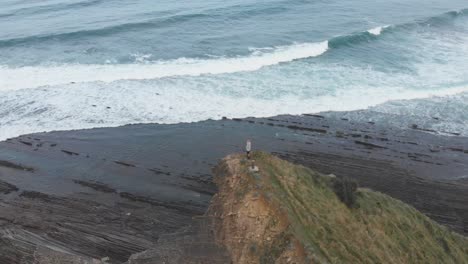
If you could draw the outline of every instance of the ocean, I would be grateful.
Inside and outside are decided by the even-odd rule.
[[[311,1],[235,0],[231,1],[209,0],[176,1],[124,0],[3,0],[0,6],[0,140],[28,133],[47,131],[107,127],[138,123],[175,123],[248,116],[263,117],[284,114],[315,113],[325,111],[344,111],[365,110],[367,114],[358,114],[355,118],[387,123],[393,126],[407,127],[416,122],[424,124],[425,128],[468,135],[468,2],[464,0],[389,0]]]

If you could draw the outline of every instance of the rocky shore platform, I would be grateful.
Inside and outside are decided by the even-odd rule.
[[[171,125],[152,124],[25,135],[0,142],[0,263],[54,263],[54,259],[74,258],[68,263],[121,263],[127,261],[131,255],[153,247],[172,234],[183,231],[205,213],[216,190],[212,175],[212,169],[222,157],[235,152],[242,152],[246,139],[252,139],[253,148],[268,151],[286,160],[307,166],[326,174],[353,178],[363,187],[368,187],[406,202],[436,221],[463,235],[468,235],[468,137],[431,130],[416,124],[403,128],[390,127],[370,120],[353,121],[344,113],[325,113],[320,115],[282,116],[267,118],[228,119]],[[205,249],[210,252],[217,252],[213,245]]]

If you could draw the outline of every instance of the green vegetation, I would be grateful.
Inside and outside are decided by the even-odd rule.
[[[261,172],[248,172],[247,164],[242,164],[244,171],[257,186],[262,186],[259,191],[286,214],[290,223],[288,232],[302,243],[310,261],[322,263],[468,263],[468,240],[463,236],[456,234],[434,222],[411,206],[383,194],[366,189],[353,189],[354,183],[347,181],[341,181],[318,173],[308,168],[287,162],[263,152],[256,152],[253,156]]]
[[[357,182],[351,179],[344,177],[346,178],[336,178],[335,176],[331,182],[334,191],[337,195],[339,199],[349,207],[351,207],[356,206],[357,192],[357,186],[358,188]]]

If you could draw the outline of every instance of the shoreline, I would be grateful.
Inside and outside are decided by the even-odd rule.
[[[228,119],[169,125],[150,124],[130,125],[119,127],[31,134],[0,142],[0,204],[6,208],[1,214],[1,231],[16,230],[9,242],[13,245],[8,252],[17,250],[23,242],[18,237],[40,238],[40,243],[79,255],[91,257],[107,256],[120,261],[156,242],[158,237],[190,224],[193,216],[203,214],[216,190],[211,170],[221,158],[228,154],[242,151],[246,139],[251,138],[253,148],[270,152],[284,159],[313,168],[323,173],[352,178],[358,181],[360,185],[389,195],[413,206],[434,220],[461,234],[468,235],[468,181],[465,177],[468,173],[468,141],[466,137],[434,135],[417,129],[399,129],[370,122],[355,123],[347,119],[344,112],[332,116],[314,115],[291,116],[286,115],[269,118]],[[67,245],[74,236],[84,238],[71,246]],[[52,230],[59,230],[57,236],[51,237]],[[126,232],[118,233],[124,224]],[[69,223],[58,228],[57,223]],[[62,206],[75,208],[69,211]],[[93,238],[87,240],[85,234]],[[153,217],[146,216],[149,211]]]
[[[112,123],[104,123],[101,119],[100,115],[96,115],[96,110],[100,111],[111,116],[116,115],[126,115],[126,113],[115,110],[113,103],[104,103],[97,105],[93,104],[84,106],[86,110],[94,113],[87,117],[97,123],[83,123],[79,125],[70,123],[65,125],[61,124],[62,119],[48,120],[48,117],[43,116],[46,125],[39,128],[30,128],[24,124],[8,125],[5,130],[12,130],[16,133],[0,133],[0,142],[8,139],[25,135],[83,130],[105,128],[118,128],[123,126],[140,125],[167,125],[190,124],[208,121],[219,121],[227,117],[234,119],[247,119],[252,118],[265,119],[289,115],[298,116],[311,115],[307,110],[310,104],[315,105],[321,105],[313,113],[317,115],[331,116],[337,114],[347,113],[351,114],[355,113],[359,116],[369,115],[371,119],[380,115],[388,117],[396,116],[405,116],[405,113],[378,111],[373,110],[397,103],[413,102],[417,104],[426,101],[431,102],[431,100],[442,99],[445,104],[450,104],[452,99],[468,97],[468,87],[462,86],[458,86],[435,91],[406,91],[395,96],[391,96],[384,100],[380,100],[382,96],[387,96],[385,91],[354,91],[340,99],[347,102],[355,102],[344,106],[331,108],[323,105],[337,105],[336,100],[328,96],[323,96],[317,101],[313,101],[296,98],[288,98],[295,104],[301,106],[295,110],[291,110],[292,105],[280,111],[276,110],[265,111],[259,110],[272,104],[276,104],[280,110],[283,98],[279,101],[255,100],[248,100],[241,102],[244,106],[257,105],[258,109],[240,113],[236,111],[240,106],[234,101],[223,102],[233,109],[227,113],[222,109],[210,109],[221,114],[215,117],[200,112],[201,118],[190,119],[178,118],[178,116],[191,115],[186,112],[177,113],[171,118],[161,118],[159,122],[154,122],[155,117],[149,118],[137,121],[132,120],[116,121]],[[428,126],[434,126],[436,131],[445,124],[452,125],[456,123],[446,123],[445,117],[440,117],[440,113],[423,113],[431,118],[427,118]],[[437,131],[447,136],[451,134],[468,136],[468,131],[461,126],[456,127],[449,127],[447,131]],[[362,103],[358,95],[364,92],[368,94],[374,93],[371,98],[380,98],[376,101]],[[419,123],[424,119],[416,115],[408,120],[404,120],[398,125],[401,129],[408,123]],[[166,94],[156,92],[154,99],[161,100]],[[178,106],[170,105],[171,111],[177,111]],[[400,105],[399,109],[403,111],[410,110]],[[229,116],[235,111],[237,118]],[[428,131],[435,130],[428,127]]]

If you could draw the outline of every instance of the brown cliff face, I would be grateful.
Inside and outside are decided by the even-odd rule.
[[[233,155],[227,157],[216,169],[216,176],[215,180],[219,188],[219,192],[214,197],[206,216],[213,217],[215,223],[216,241],[226,247],[230,254],[233,263],[305,263],[304,249],[301,243],[288,232],[289,224],[287,213],[281,210],[279,205],[269,198],[267,194],[253,177],[262,177],[258,173],[248,173],[245,162],[240,156]]]

